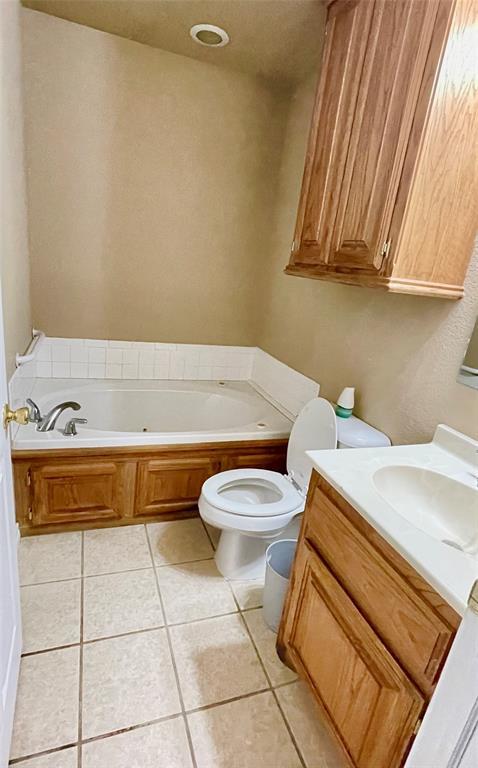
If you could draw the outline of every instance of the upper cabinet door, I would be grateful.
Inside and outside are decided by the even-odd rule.
[[[322,265],[329,270],[361,270],[373,274],[380,269],[388,248],[387,237],[438,8],[438,1],[388,0],[339,0],[331,6],[326,31],[326,44],[309,145],[292,256],[293,265]]]
[[[404,0],[384,1],[378,0],[375,4],[353,124],[333,234],[329,263],[340,266],[378,271],[388,250],[388,234],[405,155],[431,40],[438,3]]]
[[[330,249],[331,237],[341,192],[340,181],[343,177],[362,71],[373,13],[373,2],[356,2],[345,0],[338,0],[329,10],[321,72],[310,132],[294,240],[292,248],[292,261],[296,264],[326,264]]]

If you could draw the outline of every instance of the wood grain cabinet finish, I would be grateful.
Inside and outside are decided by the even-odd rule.
[[[322,707],[327,713],[354,766],[361,768],[385,768],[399,763],[413,735],[413,731],[424,705],[424,698],[411,682],[320,558],[306,541],[299,554],[297,566],[301,573],[297,609],[291,631],[290,643],[303,668]]]
[[[138,462],[137,475],[137,488],[135,510],[135,516],[160,514],[164,510],[170,512],[175,510],[194,509],[197,505],[202,485],[207,479],[221,470],[221,462],[204,456],[196,458],[192,457],[174,460],[166,459],[143,461]]]
[[[478,14],[475,0],[337,0],[329,6],[324,53],[311,128],[294,239],[287,273],[385,289],[389,291],[460,298],[478,218],[478,174],[473,159],[478,148],[478,85],[472,64],[473,44],[469,31]]]
[[[179,519],[197,514],[197,504],[203,482],[218,472],[236,467],[264,468],[285,472],[287,439],[138,447],[23,451],[12,452],[17,520],[23,535],[148,522],[154,519]]]
[[[128,494],[131,477],[128,464],[118,465],[110,461],[96,461],[66,465],[50,463],[34,469],[31,476],[32,486],[32,524],[40,526],[70,522],[118,520],[122,516],[125,498]]]
[[[349,764],[358,768],[401,768],[413,740],[416,727],[434,690],[460,620],[458,616],[400,555],[322,478],[314,471],[277,643],[279,655],[308,682],[324,714],[325,721],[337,739]]]

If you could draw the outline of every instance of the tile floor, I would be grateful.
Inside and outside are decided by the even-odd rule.
[[[21,541],[20,561],[24,646],[10,762],[29,768],[334,768],[342,764],[320,723],[310,694],[275,654],[275,636],[263,622],[261,608],[262,585],[258,582],[226,582],[217,572],[213,558],[214,531],[207,531],[199,519],[28,538]]]

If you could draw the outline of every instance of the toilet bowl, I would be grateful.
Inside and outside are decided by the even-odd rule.
[[[204,482],[199,501],[199,511],[203,521],[222,530],[215,556],[217,567],[224,577],[230,579],[253,579],[263,577],[265,570],[265,550],[270,542],[281,537],[291,538],[291,524],[297,529],[297,517],[302,513],[312,468],[312,464],[305,451],[336,448],[337,444],[337,425],[335,413],[329,402],[322,398],[313,398],[300,412],[291,431],[287,454],[287,475],[263,469],[237,469],[219,473]]]

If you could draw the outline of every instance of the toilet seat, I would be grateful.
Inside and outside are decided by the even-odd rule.
[[[273,517],[287,514],[303,506],[305,499],[289,478],[277,472],[261,469],[237,469],[222,472],[206,480],[202,488],[202,494],[204,498],[211,506],[234,515],[252,517]]]

